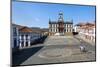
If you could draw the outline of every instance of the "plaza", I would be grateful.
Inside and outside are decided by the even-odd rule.
[[[21,50],[17,56],[17,54],[13,57],[15,58],[13,62],[14,65],[24,65],[35,64],[39,64],[54,63],[60,63],[69,62],[73,62],[88,61],[93,61],[97,60],[95,58],[95,45],[96,44],[92,45],[89,43],[85,42],[85,41],[80,39],[76,37],[79,37],[77,36],[48,36],[43,44],[40,44],[34,45],[29,48],[22,49],[22,52]],[[87,52],[81,52],[80,50],[80,46],[85,46],[87,50]],[[21,61],[19,60],[23,59],[25,60]],[[29,55],[31,56],[26,56]],[[24,58],[27,57],[26,59]],[[81,42],[79,41],[81,40]],[[20,63],[18,62],[20,61]]]
[[[96,11],[94,6],[86,6],[67,4],[69,5],[61,4],[55,4],[37,3],[32,3],[30,7],[30,3],[22,2],[20,3],[19,1],[18,3],[14,2],[13,3],[13,10],[11,33],[11,39],[12,57],[12,65],[14,66],[25,65],[29,65],[48,64],[63,63],[82,62],[89,62],[96,61],[96,20],[95,15]],[[27,7],[23,7],[23,5],[25,6]],[[17,9],[15,8],[18,7]],[[56,7],[57,6],[59,7]],[[23,10],[20,10],[21,9]]]

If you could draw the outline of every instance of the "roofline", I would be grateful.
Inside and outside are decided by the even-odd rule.
[[[52,21],[50,22],[48,23],[50,24],[58,24],[60,22]],[[73,24],[73,22],[66,21],[66,22],[63,23],[65,24]]]

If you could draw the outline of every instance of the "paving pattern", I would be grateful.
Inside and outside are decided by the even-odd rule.
[[[73,37],[67,36],[50,36],[45,40],[44,44],[41,45],[45,46],[36,53],[29,58],[21,64],[20,65],[35,64],[40,64],[53,63],[57,63],[70,62],[85,61],[95,61],[95,46],[93,46],[90,44],[83,41],[83,43],[82,43],[77,39]],[[78,47],[81,45],[83,45],[87,47],[88,51],[84,53],[80,52],[80,48]]]
[[[47,46],[50,45],[68,45],[68,44],[72,45],[76,45],[80,43],[79,41],[71,36],[49,36],[46,40],[44,44]]]

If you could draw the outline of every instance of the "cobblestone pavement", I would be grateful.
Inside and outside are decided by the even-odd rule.
[[[49,36],[46,40],[44,44],[45,46],[52,45],[68,45],[68,44],[72,45],[76,45],[80,43],[79,41],[71,36]]]
[[[95,45],[95,42],[92,41],[87,39],[82,38],[81,35],[76,35],[73,37],[77,37],[75,38],[83,40],[86,42],[90,43],[91,45]]]
[[[74,38],[75,37],[65,36],[50,36],[45,40],[44,44],[42,44],[43,46],[44,47],[30,57],[25,61],[19,65],[35,64],[41,64],[52,63],[56,63],[71,62],[86,61],[95,61],[95,44],[94,46],[82,40],[81,41],[80,43],[80,39]],[[80,45],[82,45],[86,46],[87,52],[80,52]]]

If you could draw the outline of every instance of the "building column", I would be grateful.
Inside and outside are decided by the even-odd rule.
[[[57,34],[58,32],[58,27],[57,29]]]
[[[56,33],[56,29],[55,27],[55,31]]]
[[[55,27],[57,33],[57,24],[55,24]]]
[[[24,47],[26,47],[26,36],[24,35],[23,37]]]
[[[30,36],[28,36],[28,48],[30,45]]]
[[[19,48],[22,48],[22,38],[20,34],[19,39]]]
[[[19,38],[18,34],[19,36],[18,29],[19,28],[16,28],[17,36],[16,35],[17,39],[17,47],[19,47],[19,41],[18,43]]]
[[[49,27],[49,32],[51,32],[51,27]]]

